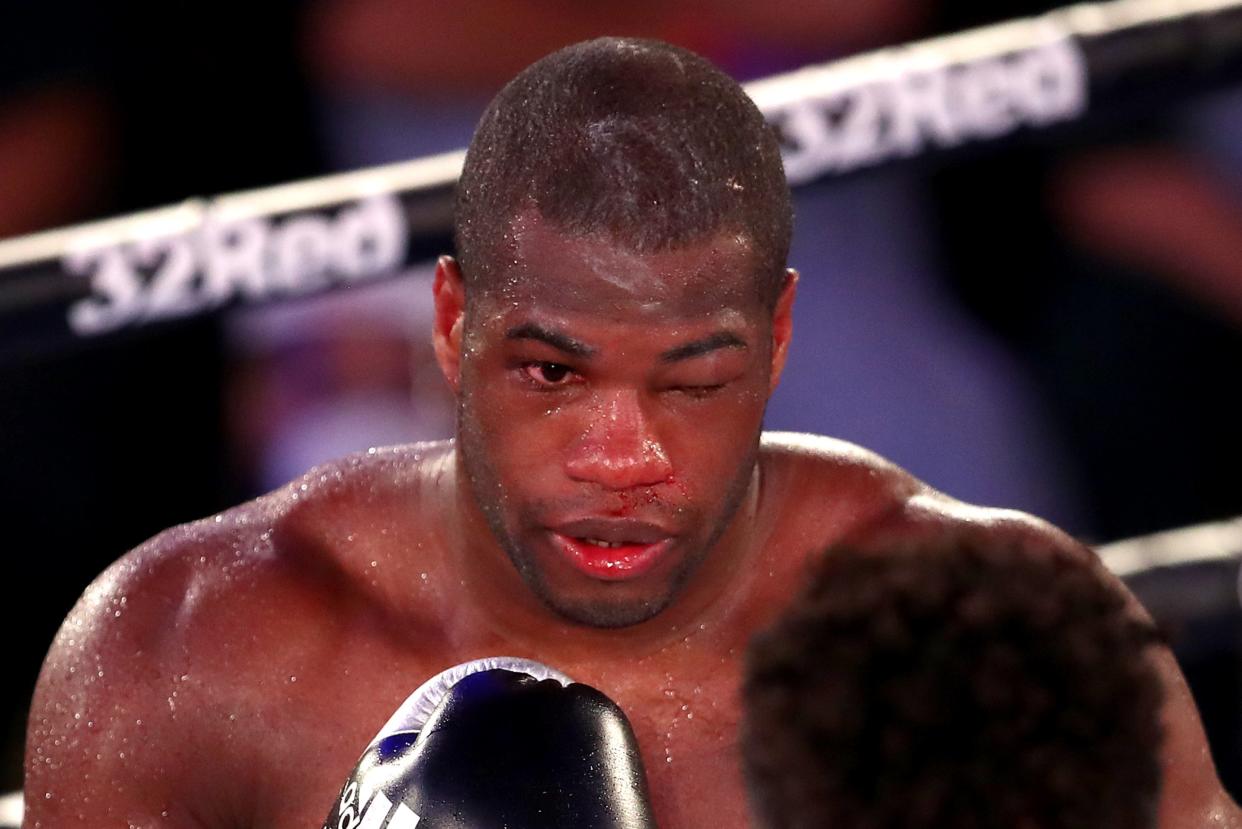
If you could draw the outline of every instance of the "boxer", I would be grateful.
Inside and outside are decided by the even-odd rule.
[[[1097,563],[1039,543],[997,541],[988,534],[956,529],[939,538],[881,548],[835,547],[815,566],[810,584],[774,625],[751,643],[744,687],[743,759],[759,825],[767,829],[802,827],[862,827],[1013,829],[1148,829],[1155,826],[1159,801],[1162,683],[1149,654],[1160,640],[1152,624],[1140,618]]]
[[[999,543],[1026,540],[1088,556],[1072,539],[1030,516],[957,504],[867,451],[826,437],[761,434],[764,409],[785,363],[797,277],[786,265],[792,214],[776,139],[742,88],[702,59],[664,43],[605,39],[568,47],[526,69],[489,104],[468,151],[456,198],[457,259],[441,258],[436,269],[433,346],[457,402],[456,438],[450,442],[375,450],[318,468],[282,489],[202,521],[167,531],[123,557],[89,587],[52,644],[32,705],[25,791],[30,826],[308,827],[318,825],[375,731],[425,678],[471,659],[507,654],[547,663],[612,698],[630,719],[646,770],[654,819],[667,829],[746,826],[749,819],[737,744],[739,678],[745,645],[803,582],[807,555],[883,524],[913,537],[934,535],[965,523],[985,528]],[[1165,785],[1180,809],[1204,816],[1226,807],[1191,699],[1169,653],[1157,659],[1168,698]]]

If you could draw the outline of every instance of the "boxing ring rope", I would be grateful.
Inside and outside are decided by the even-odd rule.
[[[18,791],[0,795],[0,829],[16,829],[21,826],[23,811],[22,793]]]
[[[1212,566],[1217,564],[1236,565],[1242,560],[1242,517],[1159,532],[1144,536],[1110,543],[1096,548],[1102,559],[1112,572],[1124,579],[1173,568],[1196,565]]]
[[[1242,569],[1242,516],[1234,519],[1169,530],[1103,545],[1096,549],[1105,565],[1126,582],[1154,618],[1166,625],[1175,626],[1194,620],[1227,620],[1235,626],[1242,621],[1242,585],[1238,582]]]
[[[872,52],[750,83],[746,88],[780,136],[787,175],[795,186],[907,159],[923,159],[1071,124],[1102,112],[1153,108],[1173,98],[1242,78],[1242,0],[1118,0],[1073,6],[1046,14]],[[451,198],[463,155],[458,152],[182,204],[0,242],[0,359],[15,359],[168,320],[207,313],[228,306],[290,299],[391,276],[451,248]]]

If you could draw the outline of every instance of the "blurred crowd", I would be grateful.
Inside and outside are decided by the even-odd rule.
[[[930,166],[894,168],[798,190],[793,265],[803,272],[790,365],[768,412],[768,427],[830,433],[879,451],[952,496],[1039,513],[1091,542],[1110,540],[1242,513],[1242,442],[1231,391],[1242,349],[1242,94],[1225,91],[1173,109],[1098,123],[1043,141]],[[196,4],[49,0],[10,9],[0,30],[0,238],[209,195],[464,147],[485,102],[514,72],[562,44],[606,33],[658,37],[698,51],[745,80],[882,46],[1048,9],[1040,0],[898,0],[661,2],[321,0]],[[18,788],[25,706],[44,651],[61,619],[91,578],[121,553],[166,526],[206,515],[287,481],[320,461],[368,446],[449,436],[453,406],[430,355],[428,272],[418,269],[399,279],[311,299],[174,324],[0,367],[0,502],[10,548],[8,581],[36,600],[33,611],[5,602],[8,673],[0,699],[0,788]],[[1237,690],[1237,666],[1208,678]]]

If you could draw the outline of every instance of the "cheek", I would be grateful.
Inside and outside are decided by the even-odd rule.
[[[503,370],[479,367],[468,372],[468,392],[463,401],[465,418],[475,432],[475,441],[485,445],[494,465],[506,468],[521,468],[539,464],[554,456],[555,447],[564,443],[569,434],[569,425],[553,403],[521,390]]]
[[[696,494],[719,491],[729,487],[740,470],[753,456],[761,427],[764,404],[748,395],[716,404],[711,404],[681,411],[667,418],[662,430],[665,446],[673,465],[674,475],[680,486]]]

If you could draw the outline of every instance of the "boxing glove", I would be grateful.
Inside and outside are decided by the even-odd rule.
[[[425,722],[390,722],[363,755],[324,823],[324,829],[500,829],[555,829],[565,827],[600,829],[641,829],[655,826],[648,798],[645,774],[633,733],[624,713],[605,695],[587,685],[537,678],[548,671],[509,670],[483,667],[431,692],[442,696]],[[401,708],[407,714],[426,706],[426,685]]]

